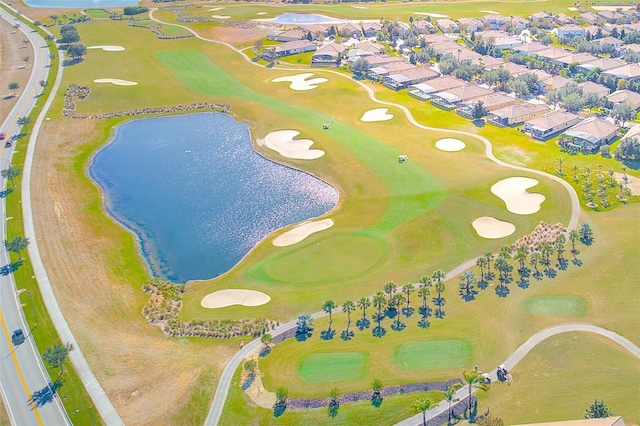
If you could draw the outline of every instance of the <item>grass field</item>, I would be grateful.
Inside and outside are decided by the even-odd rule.
[[[557,296],[553,297],[547,296],[540,296],[527,299],[524,302],[526,310],[534,316],[583,316],[588,308],[587,303],[583,298],[575,297],[567,297]]]
[[[420,370],[457,367],[461,368],[470,364],[470,358],[471,350],[465,342],[458,340],[424,340],[404,343],[396,347],[393,357],[393,361],[400,370]]]
[[[328,153],[320,161],[308,162],[285,159],[261,147],[263,155],[319,176],[341,189],[341,204],[331,215],[337,225],[294,247],[273,248],[271,235],[246,256],[244,262],[217,280],[193,284],[185,300],[184,317],[240,318],[254,315],[288,320],[303,310],[316,311],[328,297],[338,302],[374,293],[389,279],[401,284],[439,268],[448,269],[487,250],[494,250],[531,230],[540,221],[567,221],[569,205],[562,187],[543,178],[534,190],[547,198],[540,213],[526,217],[506,213],[502,202],[489,192],[490,185],[514,173],[495,165],[484,158],[482,144],[470,137],[463,137],[468,148],[458,153],[443,153],[432,147],[435,140],[450,135],[445,131],[424,131],[410,126],[397,108],[389,107],[395,119],[384,123],[360,123],[362,113],[377,106],[350,80],[317,69],[312,72],[330,81],[307,93],[294,92],[271,79],[298,71],[267,70],[248,63],[225,47],[190,39],[160,41],[147,30],[105,20],[79,25],[83,44],[122,44],[124,52],[91,51],[84,62],[65,69],[63,88],[73,82],[90,86],[92,95],[78,103],[79,112],[90,113],[203,101],[229,103],[236,118],[251,125],[252,136],[261,137],[273,130],[293,128]],[[147,417],[149,423],[176,422],[187,406],[195,419],[209,408],[205,392],[239,342],[165,338],[138,314],[148,297],[138,289],[147,276],[131,235],[105,216],[99,192],[85,173],[91,155],[109,138],[112,126],[125,121],[95,122],[60,119],[61,99],[57,100],[45,128],[37,159],[41,162],[33,181],[44,254],[56,292],[94,370],[128,423],[135,423],[153,400],[156,410]],[[318,320],[313,338],[303,344],[291,340],[278,345],[260,363],[267,389],[287,386],[293,396],[326,396],[335,383],[305,384],[298,371],[301,358],[320,353],[363,353],[368,364],[360,378],[339,384],[341,392],[369,389],[372,378],[380,378],[385,385],[460,377],[462,367],[453,366],[416,371],[401,370],[392,362],[396,348],[421,339],[468,341],[467,369],[478,363],[482,369],[493,368],[536,330],[567,321],[558,316],[534,316],[525,309],[525,299],[540,296],[582,297],[589,307],[579,320],[607,327],[639,342],[637,304],[640,294],[632,279],[640,274],[637,263],[627,261],[637,244],[635,229],[640,210],[635,203],[604,213],[584,213],[581,217],[593,226],[597,242],[579,255],[585,264],[523,290],[514,286],[508,299],[499,299],[489,289],[471,304],[457,298],[456,281],[448,282],[446,316],[426,330],[417,329],[414,319],[402,333],[389,331],[382,340],[358,331],[351,342],[319,340],[318,335],[326,323]],[[536,142],[511,129],[477,128],[457,115],[432,108],[407,96],[370,83],[378,98],[406,105],[420,123],[476,133],[491,139],[498,157],[515,164],[551,171],[561,153],[555,144]],[[325,411],[290,413],[275,421],[270,411],[249,405],[237,386],[231,389],[223,424],[304,424],[329,422]],[[233,285],[267,292],[274,301],[259,308],[236,307],[213,311],[198,307],[204,294]],[[390,424],[410,414],[407,408],[414,397],[403,396],[397,404],[385,400],[381,411],[365,403],[342,407],[337,421]],[[497,216],[516,224],[515,236],[494,242],[478,238],[469,223],[480,215]],[[564,413],[551,399],[523,398],[513,403],[513,417],[522,422],[527,412],[542,408],[549,417]],[[460,4],[451,14],[469,14],[473,8],[508,12],[508,8],[539,11],[539,3],[471,3]],[[400,15],[410,9],[436,12],[452,8],[451,3],[431,2],[427,4],[394,4],[368,9],[372,15],[384,10]],[[606,344],[590,354],[578,350],[562,373],[576,377],[584,373],[580,361],[607,352]],[[567,158],[567,163],[598,163],[621,170],[615,160],[581,156]],[[95,78],[120,78],[141,82],[129,88],[94,84]],[[640,422],[632,407],[635,402],[617,393],[616,406]],[[223,30],[218,26],[192,24],[211,37]],[[346,248],[339,257],[334,250],[313,253],[316,245]],[[570,2],[546,2],[545,9],[562,11]],[[540,360],[554,360],[558,353],[542,346]],[[574,391],[588,401],[593,399],[592,386]],[[359,15],[363,11],[339,5],[336,12]],[[338,331],[347,323],[342,313],[333,317]],[[315,282],[308,265],[316,265],[323,282]],[[236,5],[254,13],[272,6]],[[328,6],[304,5],[306,11],[326,12]],[[398,154],[407,154],[410,161],[399,168],[396,159]],[[546,392],[547,386],[531,384],[526,391]],[[327,133],[320,126],[334,117],[336,123]],[[599,382],[596,371],[589,371],[589,386]],[[629,359],[622,360],[621,369],[633,367]],[[603,390],[611,391],[615,384],[606,383]]]
[[[299,374],[305,382],[311,383],[340,382],[349,381],[361,378],[364,370],[367,365],[367,359],[370,354],[364,353],[350,352],[352,353],[329,353],[311,354],[304,358],[299,367]]]

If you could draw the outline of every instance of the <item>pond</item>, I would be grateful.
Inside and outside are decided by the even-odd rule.
[[[224,113],[200,113],[194,114],[134,120],[118,127],[112,141],[96,153],[89,167],[89,174],[102,190],[106,209],[119,222],[136,235],[141,252],[152,274],[176,282],[212,278],[229,270],[269,233],[284,226],[322,215],[337,205],[338,191],[326,183],[310,175],[273,162],[256,153],[253,149],[248,128]]]
[[[63,8],[80,8],[84,9],[89,8],[108,8],[113,7],[134,6],[138,4],[138,0],[25,0],[24,2],[27,6],[32,7]]]
[[[330,23],[340,23],[345,21],[343,20],[329,17],[324,15],[314,14],[290,13],[282,13],[269,21],[281,24],[307,24]]]

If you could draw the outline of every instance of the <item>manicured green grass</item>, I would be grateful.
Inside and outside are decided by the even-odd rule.
[[[168,36],[177,36],[181,35],[188,34],[188,31],[182,28],[174,26],[164,25],[159,29],[163,32],[162,33]]]
[[[616,344],[605,338],[588,333],[570,333],[552,337],[544,341],[524,358],[511,372],[513,380],[510,386],[494,382],[489,393],[479,393],[481,407],[489,408],[495,416],[503,418],[505,424],[533,423],[581,419],[587,406],[596,399],[602,399],[612,410],[615,416],[623,416],[626,424],[637,424],[640,420],[640,405],[637,400],[640,393],[640,368],[638,359]]]
[[[459,340],[423,340],[404,343],[396,347],[393,357],[393,361],[400,370],[418,370],[457,367],[462,367],[469,364],[471,352],[466,342]]]
[[[305,382],[312,383],[343,382],[361,378],[367,363],[368,354],[355,352],[347,353],[329,353],[311,354],[303,358],[298,368],[299,373]]]
[[[109,12],[103,9],[87,9],[84,11],[86,15],[92,18],[102,19],[106,19],[110,17],[110,16]]]
[[[524,301],[525,307],[530,314],[536,316],[583,316],[585,313],[588,307],[586,300],[580,297],[558,296],[539,296],[535,297],[529,298]]]

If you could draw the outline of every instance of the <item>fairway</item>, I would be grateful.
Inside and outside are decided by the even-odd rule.
[[[312,383],[343,382],[360,378],[364,374],[364,369],[367,363],[367,354],[359,352],[348,352],[346,353],[331,353],[311,354],[304,358],[298,369],[298,372],[305,382]]]
[[[581,316],[585,315],[588,306],[586,300],[580,297],[560,296],[538,296],[529,298],[524,301],[525,308],[531,315],[538,316]]]
[[[267,272],[270,277],[277,280],[288,282],[314,282],[330,280],[341,280],[357,276],[365,272],[378,262],[385,253],[385,244],[382,240],[356,235],[335,235],[307,245],[276,260],[267,266]]]
[[[469,360],[471,351],[468,344],[461,340],[424,340],[418,341],[408,342],[397,346],[392,357],[394,362],[399,369],[404,370],[417,370],[456,367],[464,366]]]

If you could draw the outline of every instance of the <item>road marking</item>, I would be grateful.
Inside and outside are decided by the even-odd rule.
[[[15,350],[11,354],[15,367],[23,387],[28,397],[31,398],[32,394],[30,391],[22,373],[15,354]],[[1,310],[0,309],[0,323],[1,321],[3,331],[10,349],[12,342]],[[32,405],[32,410],[34,413],[37,421],[39,425],[43,425],[41,417],[37,407]]]

